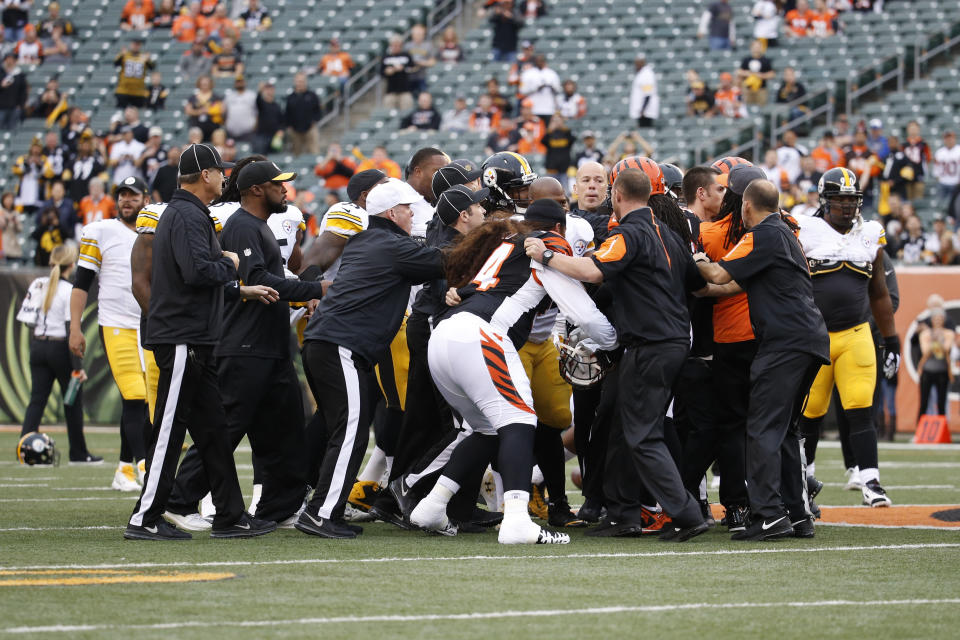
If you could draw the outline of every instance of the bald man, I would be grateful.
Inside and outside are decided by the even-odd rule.
[[[587,161],[580,166],[577,171],[572,195],[577,202],[577,208],[573,211],[588,221],[593,229],[595,242],[599,243],[606,239],[608,232],[607,227],[612,210],[608,199],[609,183],[607,172],[602,164],[592,161]]]

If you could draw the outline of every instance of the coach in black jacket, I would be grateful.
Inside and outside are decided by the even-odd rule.
[[[329,440],[320,469],[319,481],[312,499],[294,526],[302,532],[328,538],[352,538],[359,534],[342,520],[346,500],[352,487],[366,448],[368,428],[379,393],[372,366],[388,348],[400,327],[409,298],[410,286],[444,276],[440,248],[422,246],[409,237],[414,216],[409,205],[420,200],[420,196],[406,183],[392,179],[371,189],[366,199],[366,210],[370,214],[367,228],[349,240],[343,253],[338,274],[305,332],[304,365],[310,385],[327,425]]]
[[[216,508],[212,537],[247,537],[267,533],[276,528],[275,523],[257,520],[246,515],[226,428],[224,412],[217,383],[213,349],[219,338],[223,305],[223,285],[237,280],[238,255],[221,250],[206,204],[222,193],[223,170],[233,165],[222,161],[214,147],[195,143],[183,151],[179,164],[181,188],[175,192],[157,227],[153,245],[151,289],[145,344],[152,348],[160,372],[151,443],[147,459],[148,471],[139,500],[123,536],[129,539],[167,540],[191,537],[161,519],[170,491],[185,434],[188,429],[201,455]]]

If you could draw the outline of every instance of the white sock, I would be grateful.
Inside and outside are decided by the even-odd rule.
[[[515,490],[504,492],[504,521],[530,520],[528,512],[528,506],[530,495],[528,491]]]
[[[385,459],[385,466],[384,471],[379,480],[380,486],[385,487],[389,482],[390,477],[392,469],[394,458],[393,456],[387,456]]]
[[[871,481],[879,481],[879,470],[876,468],[867,468],[859,470],[861,481],[865,484]]]
[[[538,465],[534,465],[532,473],[532,481],[531,479],[532,484],[541,484],[544,482],[544,478],[543,474]]]
[[[806,473],[807,477],[814,476],[815,474],[815,462],[811,462],[806,465]]]
[[[386,469],[387,459],[383,450],[376,446],[360,475],[358,476],[357,480],[363,482],[379,482]]]
[[[441,476],[428,495],[427,498],[446,505],[458,491],[460,487],[458,483],[445,476]]]

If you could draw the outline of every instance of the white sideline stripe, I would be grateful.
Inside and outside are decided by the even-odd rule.
[[[40,480],[45,481],[60,479],[58,477],[50,476],[0,476],[0,481],[21,483],[26,482],[31,482]]]
[[[727,550],[680,552],[673,551],[626,553],[588,553],[498,556],[494,555],[453,556],[445,557],[389,557],[344,559],[338,558],[312,558],[262,561],[229,561],[145,563],[120,563],[87,565],[73,564],[51,565],[0,566],[0,570],[45,570],[90,569],[158,568],[167,567],[237,567],[324,564],[354,564],[408,562],[460,562],[464,561],[584,559],[618,559],[672,557],[687,557],[797,553],[844,552],[857,551],[943,549],[960,548],[960,543],[915,543],[911,544],[787,548],[751,548]]]
[[[50,498],[8,498],[0,499],[0,503],[13,503],[36,502],[65,502],[88,501],[100,501],[137,499],[140,495],[134,492],[130,492],[125,495],[121,495],[104,497],[100,497]]]
[[[880,470],[889,469],[906,469],[929,468],[960,468],[960,462],[919,462],[897,461],[890,462],[880,461]]]
[[[887,490],[925,490],[930,489],[953,490],[958,488],[954,485],[888,485],[884,487]],[[846,483],[838,482],[825,482],[823,486],[842,488],[846,486]]]
[[[120,530],[124,527],[110,526],[81,526],[79,527],[22,527],[0,528],[0,533],[7,532],[30,531],[74,531],[97,530]]]
[[[815,526],[826,526],[849,527],[849,528],[858,527],[881,529],[914,529],[937,530],[960,530],[960,524],[943,526],[921,525],[891,525],[869,524],[864,524],[841,522],[822,522],[818,521]]]
[[[879,442],[877,447],[881,450],[900,450],[923,451],[955,451],[960,450],[960,444],[956,443],[936,444],[915,444],[911,442]],[[841,448],[839,440],[818,441],[818,448],[837,449]]]
[[[46,483],[6,483],[4,484],[0,484],[0,488],[16,488],[45,487],[50,486]]]
[[[226,620],[220,621],[200,620],[150,624],[104,625],[66,625],[7,627],[2,632],[13,634],[30,633],[76,632],[110,630],[161,630],[185,628],[230,627],[269,627],[283,625],[360,624],[382,622],[420,622],[474,620],[582,615],[649,613],[710,609],[716,610],[821,607],[856,607],[960,604],[960,598],[917,599],[864,601],[836,600],[780,602],[692,603],[634,606],[617,606],[571,609],[543,610],[516,610],[438,614],[325,617],[268,620]]]

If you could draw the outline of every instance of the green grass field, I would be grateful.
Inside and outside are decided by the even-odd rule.
[[[444,538],[402,531],[382,523],[368,524],[359,540],[328,542],[287,529],[255,540],[215,541],[198,534],[191,542],[157,543],[124,541],[120,535],[137,496],[108,490],[120,441],[115,433],[90,433],[91,450],[106,457],[104,466],[21,467],[13,460],[17,434],[2,432],[0,450],[8,453],[0,464],[0,637],[113,638],[552,638],[695,637],[858,638],[954,638],[960,628],[960,530],[818,525],[815,539],[758,544],[733,542],[721,526],[686,544],[665,544],[654,539],[591,539],[576,530],[569,546],[498,546],[495,533]],[[896,505],[960,505],[960,448],[920,449],[903,446],[881,450],[881,478]],[[839,449],[825,446],[818,458],[818,477],[829,484],[818,499],[821,505],[857,506],[860,493],[843,491]],[[242,485],[249,494],[251,479],[248,448],[236,454]],[[221,580],[159,583],[144,580],[213,578],[232,575]],[[882,524],[885,510],[863,510],[864,516]],[[56,581],[54,587],[25,584],[38,581]],[[66,435],[52,434],[65,449]],[[571,503],[581,501],[571,485]]]

